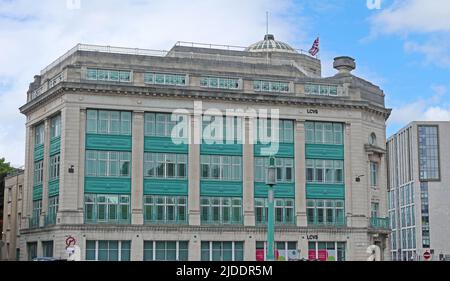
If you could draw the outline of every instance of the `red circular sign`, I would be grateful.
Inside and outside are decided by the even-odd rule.
[[[426,260],[430,259],[431,257],[431,255],[428,251],[423,254],[423,255]]]
[[[74,237],[70,236],[66,239],[65,243],[66,242],[67,247],[69,247],[75,245],[76,241]]]

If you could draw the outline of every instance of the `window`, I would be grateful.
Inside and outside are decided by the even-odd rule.
[[[202,134],[203,140],[209,144],[214,143],[238,144],[242,144],[243,134],[243,121],[241,117],[237,117],[233,116],[229,117],[223,116],[213,116],[203,115],[202,118]]]
[[[144,261],[188,261],[188,241],[144,241]]]
[[[305,139],[307,144],[328,144],[343,145],[343,123],[315,122],[305,122],[305,129],[306,135]]]
[[[208,241],[201,241],[201,261],[244,261],[244,242],[230,242]]]
[[[274,243],[274,247],[275,253],[274,252],[275,260],[280,261],[295,261],[299,259],[299,252],[297,246],[297,242],[291,242],[287,241],[283,242],[278,242],[278,241]],[[265,261],[267,253],[267,241],[256,241],[256,261]]]
[[[42,200],[33,200],[32,207],[32,216],[30,220],[30,227],[38,227],[39,225],[40,218],[42,207]]]
[[[145,113],[144,119],[145,121],[144,128],[144,132],[145,136],[150,137],[172,137],[172,131],[175,126],[184,120],[188,120],[186,115],[173,115],[169,113]],[[176,136],[181,138],[183,136]]]
[[[114,82],[131,82],[131,71],[119,70],[115,70],[97,69],[89,68],[87,69],[86,78],[89,80],[105,81]]]
[[[295,216],[294,199],[274,199],[275,214],[274,212],[275,218],[275,223],[282,225],[282,224],[289,225],[295,224]],[[268,216],[268,202],[267,198],[255,198],[255,216],[256,224],[267,224]]]
[[[254,91],[258,92],[262,91],[267,92],[285,92],[283,93],[289,92],[289,83],[287,82],[267,81],[264,81],[261,80],[257,81],[253,81],[253,87]]]
[[[37,257],[37,242],[27,242],[27,247],[28,261],[32,261],[33,259]]]
[[[307,84],[304,86],[305,90],[305,94],[309,95],[313,95],[332,96],[337,96],[338,94],[338,86],[334,85],[327,85],[311,84]]]
[[[277,178],[277,182],[282,183],[294,183],[294,158],[276,158]],[[269,157],[255,157],[255,182],[265,182],[266,179],[267,169],[269,165]]]
[[[85,194],[85,221],[88,223],[129,223],[130,217],[130,195],[115,195],[93,194]]]
[[[283,143],[294,143],[294,120],[278,120],[278,142]],[[258,133],[257,140],[266,142],[270,141],[274,138],[273,133],[274,121],[271,119],[258,119],[257,123],[257,127],[254,131]]]
[[[439,137],[438,126],[431,126],[419,125],[418,127],[419,141],[419,170],[420,180],[439,180],[440,178],[439,148]]]
[[[51,181],[59,179],[60,173],[60,154],[56,154],[56,155],[50,157],[50,175],[49,180]]]
[[[52,139],[55,138],[60,137],[61,133],[61,115],[57,115],[50,120],[50,134]]]
[[[344,200],[330,200],[308,199],[307,202],[307,220],[309,225],[326,226],[345,226]]]
[[[59,204],[59,196],[51,196],[53,197],[49,197],[48,206],[48,210],[46,222],[47,225],[56,223],[56,218],[58,210]]]
[[[375,133],[371,133],[369,137],[369,144],[373,146],[377,145],[377,144],[376,134]]]
[[[145,73],[144,76],[144,82],[147,84],[152,84],[169,85],[182,86],[186,85],[186,75],[184,74],[180,74],[158,73]]]
[[[230,89],[238,89],[239,87],[239,79],[233,78],[212,77],[201,77],[200,82],[200,86],[203,87],[211,88]]]
[[[104,240],[86,240],[86,260],[95,261],[130,261],[131,247],[131,241],[126,241]]]
[[[34,186],[36,186],[42,184],[43,178],[43,160],[39,161],[34,163]]]
[[[87,133],[97,134],[118,135],[131,135],[131,128],[132,116],[131,112],[123,111],[96,110],[93,109],[87,109]]]
[[[187,154],[176,154],[154,153],[145,153],[144,160],[144,176],[147,178],[177,179],[187,179]]]
[[[379,203],[377,202],[372,202],[371,205],[371,217],[374,218],[379,218]]]
[[[156,223],[173,223],[182,224],[187,223],[187,196],[166,196],[148,195],[144,195],[144,218],[145,222]]]
[[[131,163],[131,152],[107,151],[102,151],[86,150],[86,176],[97,177],[130,177]]]
[[[377,187],[378,185],[378,163],[376,162],[372,162],[371,160],[370,165],[370,175],[371,187]]]
[[[41,123],[35,127],[35,146],[43,145],[44,143],[44,123]]]
[[[201,219],[202,223],[207,224],[242,224],[242,198],[228,197],[201,197]]]
[[[346,261],[346,242],[316,242],[308,242],[308,260],[331,261]]]
[[[42,245],[43,255],[45,257],[53,257],[53,241],[42,241]]]
[[[343,160],[328,160],[310,159],[306,159],[306,179],[307,183],[314,183],[337,184],[342,184],[344,181],[343,164]]]
[[[201,178],[204,179],[213,180],[236,181],[242,181],[242,156],[231,156],[209,155],[201,155]]]

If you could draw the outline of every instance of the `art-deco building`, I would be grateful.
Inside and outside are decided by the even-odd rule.
[[[321,61],[267,35],[264,40],[246,48],[178,42],[169,52],[79,44],[42,71],[30,86],[27,103],[19,109],[26,115],[26,164],[23,217],[21,235],[21,259],[25,261],[36,248],[36,256],[41,256],[51,248],[55,257],[65,257],[65,238],[72,235],[81,249],[82,260],[255,260],[264,258],[267,215],[267,188],[265,184],[265,171],[269,158],[265,151],[269,145],[258,136],[264,135],[258,124],[270,124],[263,115],[226,117],[223,122],[228,129],[234,123],[238,129],[224,132],[232,143],[209,142],[204,134],[226,109],[258,112],[262,109],[279,109],[280,117],[276,147],[277,183],[275,190],[276,247],[278,259],[365,260],[367,247],[375,243],[382,248],[385,258],[389,258],[385,145],[385,122],[391,111],[385,108],[383,91],[378,87],[351,74],[356,62],[348,57],[335,58],[334,66],[338,71],[334,77],[321,77]],[[170,116],[175,111],[187,117],[191,134],[179,144],[172,137],[172,129],[179,124]],[[257,131],[255,144],[247,141],[253,133]]]

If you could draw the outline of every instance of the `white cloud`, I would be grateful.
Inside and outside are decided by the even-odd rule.
[[[105,45],[155,49],[170,49],[177,40],[246,46],[262,39],[265,32],[266,11],[270,11],[270,31],[278,39],[283,41],[309,44],[310,38],[306,39],[308,31],[307,19],[298,14],[297,4],[292,0],[270,1],[251,0],[183,1],[165,0],[151,1],[137,0],[125,1],[121,0],[95,1],[81,0],[81,9],[68,9],[65,0],[32,1],[26,0],[0,1],[0,45],[2,49],[0,56],[0,157],[4,157],[14,165],[24,164],[24,149],[25,117],[19,113],[18,108],[26,102],[26,92],[29,84],[40,70],[78,43],[87,43]]]

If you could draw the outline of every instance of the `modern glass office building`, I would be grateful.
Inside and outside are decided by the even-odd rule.
[[[30,85],[27,103],[19,109],[26,117],[26,164],[23,213],[20,242],[21,260],[44,255],[65,257],[65,239],[70,235],[77,240],[83,260],[262,260],[266,251],[267,195],[265,177],[270,151],[276,157],[277,181],[275,188],[275,241],[277,259],[365,260],[367,247],[375,243],[382,248],[385,258],[389,258],[385,153],[385,122],[391,111],[385,108],[383,91],[378,87],[350,73],[357,66],[351,57],[337,57],[333,63],[338,73],[331,77],[321,77],[321,61],[267,35],[262,41],[245,48],[179,42],[168,52],[104,46],[78,45],[43,70]],[[191,133],[176,135],[174,131],[184,120]],[[279,119],[260,114],[265,109],[279,109]],[[236,112],[222,117],[231,108]]]
[[[388,153],[388,162],[389,214],[392,231],[391,241],[392,259],[404,261],[416,260],[425,260],[424,253],[429,252],[432,260],[450,260],[450,239],[447,234],[450,221],[450,210],[448,199],[450,195],[448,174],[449,168],[446,158],[449,154],[449,142],[450,122],[413,122],[388,139],[387,145]]]

